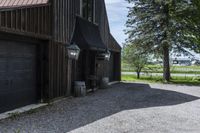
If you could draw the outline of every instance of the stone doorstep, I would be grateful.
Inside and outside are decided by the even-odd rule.
[[[113,85],[121,82],[119,81],[112,81],[114,82],[109,82],[108,85]]]
[[[6,113],[1,113],[0,116],[0,120],[8,118],[12,116],[12,114],[20,114],[31,110],[46,106],[49,105],[47,103],[43,103],[41,104],[33,104],[29,105],[19,108],[18,108],[14,110],[5,112]]]

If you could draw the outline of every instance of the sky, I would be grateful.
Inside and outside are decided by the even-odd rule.
[[[127,36],[125,35],[123,30],[126,28],[125,25],[127,18],[128,11],[127,7],[130,6],[125,0],[105,0],[107,11],[109,22],[111,33],[121,46],[122,46],[123,42],[124,43]],[[196,58],[200,59],[200,54],[196,54],[196,53],[190,51],[192,54],[196,56]]]
[[[124,0],[105,0],[107,11],[110,27],[111,33],[122,47],[122,43],[124,43],[127,36],[125,35],[123,30],[126,28],[125,25],[127,18],[128,11],[127,6],[128,8],[128,3]]]
[[[130,6],[125,0],[105,0],[107,11],[109,22],[111,33],[121,46],[122,46],[123,42],[124,43],[127,36],[125,35],[123,30],[126,28],[125,25],[127,18],[128,11],[127,7]],[[200,54],[197,54],[191,51],[190,51],[196,58],[200,59]]]

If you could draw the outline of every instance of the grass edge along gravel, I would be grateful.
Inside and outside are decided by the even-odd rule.
[[[136,75],[122,75],[122,81],[136,82],[140,82],[155,83],[166,83],[164,82],[163,81],[162,76],[147,76],[141,75],[141,78],[139,79],[137,79]],[[176,84],[189,85],[193,85],[197,86],[200,85],[200,77],[185,77],[173,76],[170,82],[168,83],[171,84]]]

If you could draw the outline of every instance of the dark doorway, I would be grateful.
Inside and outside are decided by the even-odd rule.
[[[98,80],[97,73],[98,65],[96,57],[97,52],[96,51],[88,50],[82,50],[79,57],[78,61],[75,61],[73,66],[73,70],[74,69],[76,70],[76,74],[72,74],[72,76],[75,75],[74,79],[76,80],[74,81],[85,81],[87,89],[90,89],[94,87],[95,86],[97,86],[97,80]],[[96,83],[94,83],[95,81]]]
[[[115,72],[115,62],[114,58],[115,60],[114,53],[115,52],[111,52],[111,56],[109,62],[109,73],[108,71],[109,75],[109,79],[111,82],[114,81],[115,75],[114,76]]]

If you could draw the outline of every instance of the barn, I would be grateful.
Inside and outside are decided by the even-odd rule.
[[[120,46],[110,33],[107,14],[104,0],[1,0],[0,3],[0,113],[30,104],[50,101],[59,98],[73,95],[73,85],[74,81],[85,81],[88,89],[92,88],[91,87],[90,81],[95,79],[97,88],[99,88],[102,78],[108,77],[110,81],[121,81],[121,60],[121,48]],[[67,47],[73,43],[76,43],[80,49],[80,54],[77,62],[67,57]],[[99,57],[108,50],[110,54],[110,60],[106,60]]]

